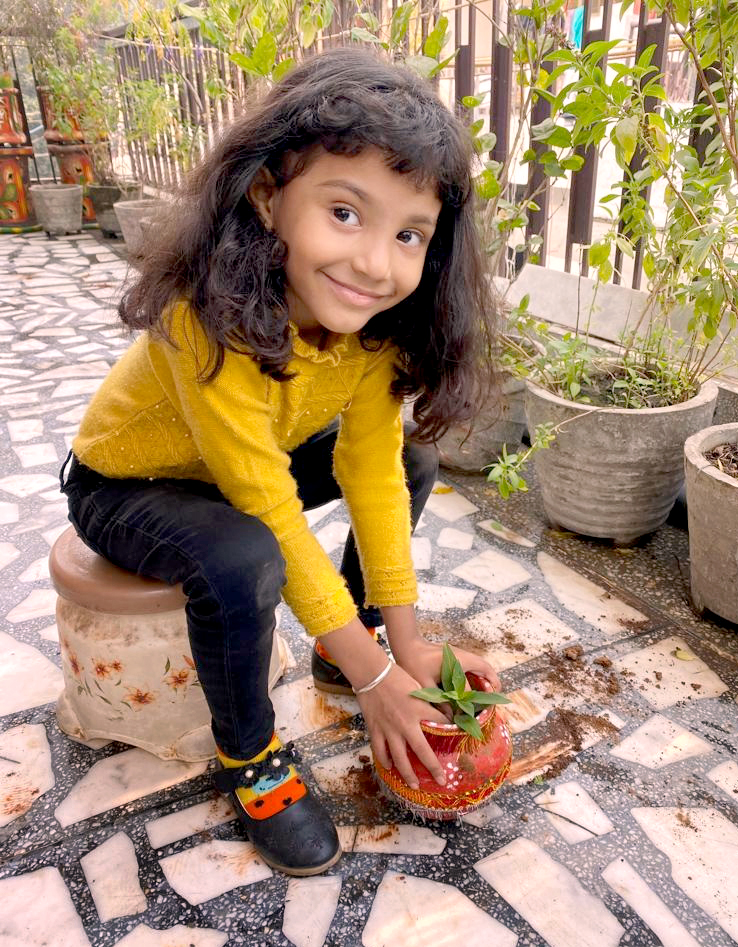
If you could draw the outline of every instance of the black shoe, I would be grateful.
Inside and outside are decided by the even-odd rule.
[[[300,759],[297,753],[290,743],[258,763],[218,770],[214,775],[214,782],[217,789],[229,798],[244,828],[248,838],[264,861],[272,867],[288,875],[307,876],[318,874],[328,869],[338,861],[342,852],[335,827],[325,808],[307,789],[302,797],[267,818],[257,819],[250,815],[236,793],[236,788],[252,786],[261,779],[269,776],[275,767],[286,767]]]
[[[311,667],[315,688],[324,692],[341,695],[353,696],[353,690],[348,680],[337,666],[327,661],[319,655],[314,643],[311,660]]]

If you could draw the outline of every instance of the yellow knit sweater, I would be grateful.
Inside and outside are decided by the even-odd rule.
[[[343,580],[308,527],[290,470],[288,453],[339,416],[340,428],[334,452],[334,473],[346,501],[358,545],[368,603],[379,606],[411,604],[418,596],[410,552],[409,500],[402,461],[401,405],[389,394],[395,351],[387,345],[377,352],[365,352],[354,335],[346,335],[323,352],[303,341],[293,328],[293,356],[287,369],[295,376],[280,383],[263,374],[250,356],[227,351],[222,370],[211,383],[197,381],[198,368],[205,364],[208,341],[188,306],[181,304],[173,309],[171,335],[177,347],[143,334],[113,368],[90,403],[72,448],[82,463],[108,477],[166,477],[196,479],[214,483],[235,508],[260,518],[275,534],[288,567],[284,598],[309,633],[317,636],[344,626],[357,612]]]

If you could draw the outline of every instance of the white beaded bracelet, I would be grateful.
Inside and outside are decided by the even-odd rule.
[[[370,691],[376,687],[385,679],[392,669],[394,662],[392,658],[388,656],[388,665],[371,681],[359,689],[351,688],[356,696]]]

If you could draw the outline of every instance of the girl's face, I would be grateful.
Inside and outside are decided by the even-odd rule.
[[[252,188],[249,195],[266,226],[274,229],[289,249],[286,270],[288,312],[303,338],[316,344],[326,333],[357,333],[373,316],[398,304],[418,287],[428,249],[442,204],[431,186],[418,188],[412,176],[390,170],[381,151],[369,147],[356,156],[335,155],[321,150],[302,172],[281,188],[263,181]]]

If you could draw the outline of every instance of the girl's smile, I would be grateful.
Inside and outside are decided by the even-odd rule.
[[[265,225],[275,230],[289,250],[285,269],[287,280],[287,299],[290,317],[304,339],[315,343],[325,337],[325,331],[342,334],[358,332],[374,315],[398,304],[417,288],[423,271],[427,249],[434,233],[441,203],[432,186],[418,187],[414,177],[390,169],[383,152],[369,147],[354,157],[321,151],[309,161],[305,170],[280,189],[263,174],[248,192]]]

